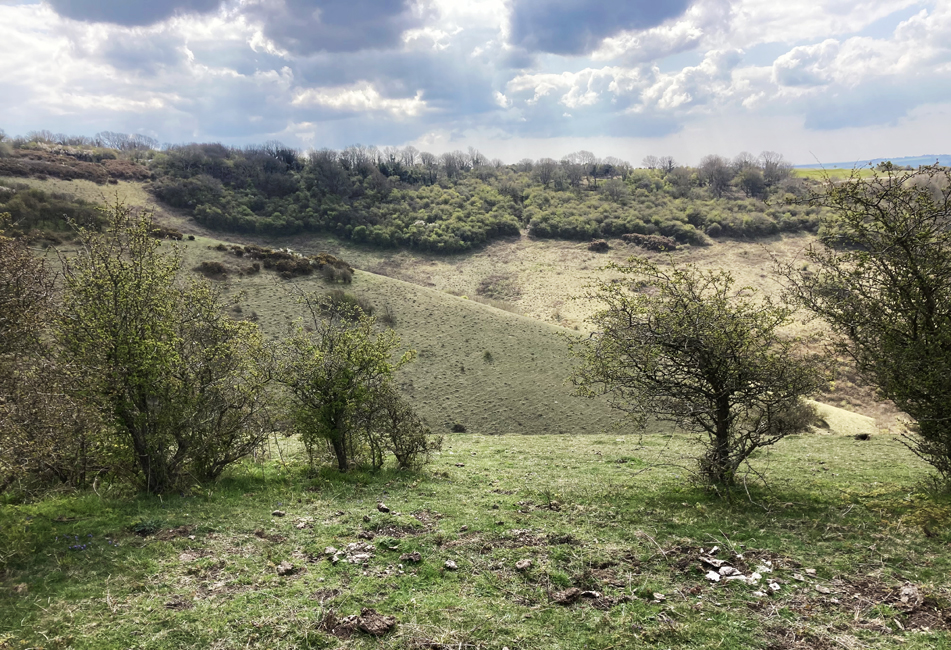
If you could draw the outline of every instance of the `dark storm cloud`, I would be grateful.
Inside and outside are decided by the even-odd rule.
[[[515,0],[511,16],[512,43],[530,50],[559,54],[583,54],[594,50],[602,40],[623,30],[644,29],[656,26],[683,13],[691,3],[691,0],[624,0],[593,3],[588,0]]]
[[[156,23],[177,14],[188,13],[205,13],[216,10],[221,5],[221,0],[150,0],[146,2],[138,2],[130,0],[47,0],[53,9],[62,16],[81,21],[113,23],[128,26],[142,26]]]
[[[398,45],[403,31],[422,24],[422,17],[412,13],[407,0],[285,0],[280,3],[268,3],[250,6],[247,13],[263,22],[265,35],[282,47],[297,54],[308,54],[321,51],[336,52],[350,52],[368,49],[379,50],[392,48]]]

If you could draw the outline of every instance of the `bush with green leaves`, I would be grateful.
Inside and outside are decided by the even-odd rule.
[[[48,323],[54,311],[53,297],[54,293],[53,275],[43,260],[34,256],[23,240],[5,236],[3,228],[10,220],[10,214],[0,214],[0,491],[12,489],[25,492],[59,483],[79,487],[100,469],[102,445],[95,435],[94,414],[82,403],[69,399],[70,391],[75,379],[64,366],[58,363],[49,344]]]
[[[589,319],[595,333],[572,341],[572,351],[582,362],[572,378],[580,396],[607,395],[612,405],[626,413],[641,426],[651,418],[674,422],[681,429],[696,434],[703,453],[698,459],[700,478],[711,485],[729,485],[735,481],[738,469],[755,450],[773,444],[788,435],[801,432],[815,420],[815,410],[802,400],[820,388],[822,379],[816,360],[796,353],[797,342],[780,333],[791,321],[792,309],[746,287],[736,288],[734,278],[727,271],[703,271],[692,267],[662,266],[634,257],[625,265],[607,266],[627,279],[621,282],[603,281],[594,285],[588,298],[599,302],[605,307]]]
[[[425,462],[431,450],[438,448],[438,440],[433,439],[409,406],[398,396],[392,385],[393,373],[416,356],[413,350],[393,359],[401,341],[392,330],[374,330],[375,320],[357,307],[318,293],[299,296],[306,320],[282,346],[277,378],[288,390],[292,418],[313,465],[328,446],[335,458],[339,470],[346,471],[353,465],[366,464],[379,468],[383,463],[387,452],[393,453],[401,467],[416,467]]]
[[[65,359],[85,380],[75,396],[99,408],[113,441],[114,466],[136,477],[147,491],[160,494],[188,482],[216,479],[227,466],[250,454],[263,440],[267,432],[265,388],[269,380],[268,370],[259,363],[267,355],[260,330],[253,323],[233,320],[224,314],[225,302],[207,281],[182,277],[182,258],[172,243],[164,243],[151,235],[154,227],[149,214],[136,215],[119,202],[107,212],[108,228],[102,233],[79,228],[80,247],[77,256],[62,258],[64,281],[62,306],[54,327]]]
[[[820,232],[820,244],[807,248],[808,269],[787,267],[784,272],[794,296],[806,307],[826,321],[837,335],[835,350],[851,359],[862,377],[915,420],[908,441],[910,448],[951,482],[951,278],[951,170],[934,166],[912,171],[899,170],[886,163],[869,179],[854,173],[846,182],[829,182],[826,191],[812,195],[810,204],[830,210]]]

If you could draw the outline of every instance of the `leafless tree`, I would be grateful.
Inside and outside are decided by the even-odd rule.
[[[420,163],[428,173],[429,179],[429,183],[432,184],[436,182],[439,164],[439,161],[435,155],[429,152],[420,152],[419,157]]]
[[[729,187],[730,183],[733,178],[733,173],[729,162],[724,158],[718,155],[707,155],[700,162],[699,170],[702,180],[708,185],[715,196],[720,198]]]
[[[782,155],[775,152],[765,151],[760,154],[760,159],[764,180],[767,186],[770,187],[780,182],[789,176],[792,169],[792,165],[784,159]]]
[[[558,163],[554,160],[550,158],[543,158],[534,163],[534,175],[543,186],[547,188],[552,180],[555,172],[558,168]]]
[[[403,165],[407,167],[414,167],[419,161],[419,151],[411,145],[404,147],[401,154],[401,160]]]

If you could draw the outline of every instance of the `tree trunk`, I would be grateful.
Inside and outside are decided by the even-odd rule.
[[[729,465],[730,450],[729,439],[729,427],[730,403],[727,397],[718,398],[717,409],[717,417],[715,441],[711,456],[711,466],[710,470],[712,482],[716,484],[727,484],[732,483],[733,477],[732,469]]]
[[[342,472],[346,472],[349,467],[349,462],[347,456],[346,438],[343,432],[338,429],[335,435],[331,438],[331,442],[338,464],[338,469]]]

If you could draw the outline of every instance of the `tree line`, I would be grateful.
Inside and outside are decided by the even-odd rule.
[[[353,146],[339,151],[327,149],[301,154],[276,142],[260,146],[237,149],[214,144],[174,146],[155,154],[150,164],[157,177],[152,190],[160,201],[190,213],[196,220],[214,229],[284,235],[302,232],[329,232],[358,243],[439,252],[465,251],[526,230],[534,237],[582,240],[633,234],[670,236],[682,244],[703,245],[712,237],[761,237],[788,231],[816,230],[819,210],[767,204],[765,199],[802,194],[803,182],[790,178],[790,166],[774,153],[727,164],[718,156],[706,157],[700,167],[658,166],[636,169],[618,158],[601,158],[582,150],[560,159],[523,160],[513,165],[488,160],[476,150],[450,152],[437,156],[408,147],[400,149]]]
[[[731,160],[707,155],[696,168],[679,164],[671,157],[647,156],[639,169],[616,157],[600,158],[588,150],[556,158],[524,159],[512,165],[489,159],[473,147],[437,155],[408,146],[403,148],[355,145],[339,150],[325,149],[303,152],[276,141],[243,147],[229,147],[216,143],[157,146],[152,140],[106,132],[73,147],[60,144],[88,140],[38,132],[8,141],[26,155],[34,147],[54,147],[57,152],[95,162],[108,153],[136,161],[152,180],[151,191],[160,202],[183,211],[207,227],[223,231],[277,235],[322,231],[362,245],[439,252],[466,251],[524,231],[534,237],[585,241],[634,235],[667,237],[685,245],[703,245],[718,237],[759,238],[783,232],[816,231],[820,208],[784,204],[786,196],[802,196],[808,182],[790,176],[791,167],[779,154],[765,152],[759,156],[743,153]],[[43,173],[56,173],[56,165],[44,165]],[[121,150],[95,149],[95,145],[114,145]]]

